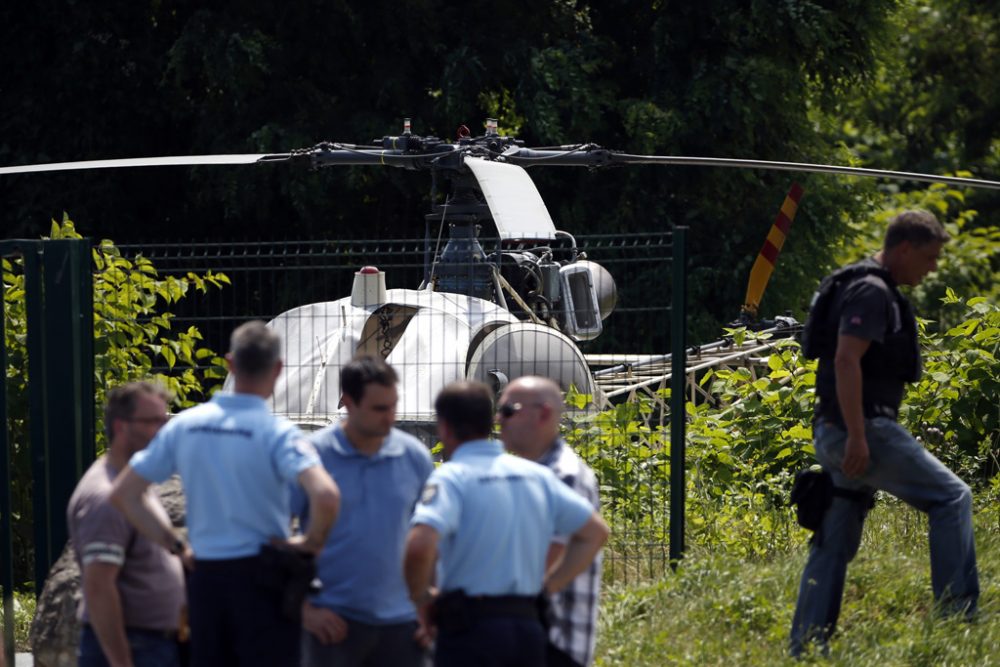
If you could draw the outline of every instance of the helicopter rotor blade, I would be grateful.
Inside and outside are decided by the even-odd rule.
[[[251,164],[261,162],[282,161],[291,159],[292,154],[233,154],[225,155],[175,156],[117,159],[84,161],[0,167],[0,175],[45,172],[119,168],[162,166],[224,165]]]
[[[706,157],[639,155],[615,152],[592,145],[585,145],[564,150],[511,149],[503,155],[504,160],[523,167],[540,166],[587,166],[596,167],[627,164],[642,164],[742,168],[836,174],[945,184],[954,186],[1000,190],[1000,182],[991,180],[867,168],[792,162]]]

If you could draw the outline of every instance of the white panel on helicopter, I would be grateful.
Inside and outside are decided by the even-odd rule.
[[[519,239],[542,240],[556,239],[556,229],[546,206],[532,180],[525,170],[518,166],[469,157],[464,161],[476,178],[483,193],[499,233],[501,240]]]

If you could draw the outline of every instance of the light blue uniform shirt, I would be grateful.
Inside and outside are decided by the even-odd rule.
[[[455,452],[451,460],[434,471],[426,484],[410,525],[425,524],[439,532],[441,587],[443,592],[461,589],[468,595],[511,595],[534,596],[542,590],[546,555],[555,534],[574,534],[595,511],[590,504],[562,482],[547,467],[504,453],[498,441],[482,440],[464,443]]]
[[[376,625],[411,621],[417,618],[402,573],[404,546],[410,517],[425,482],[433,469],[433,463],[425,446],[417,438],[393,428],[378,452],[370,457],[357,452],[338,423],[323,429],[309,436],[325,468],[336,480],[341,492],[341,512],[318,560],[318,575],[323,584],[322,592],[311,599],[314,605],[325,607],[353,620]],[[308,511],[305,494],[296,486],[292,491],[292,512],[306,520]]]
[[[133,455],[129,463],[139,475],[152,482],[162,482],[175,473],[180,473],[185,493],[189,539],[196,558],[211,560],[239,558],[258,555],[261,545],[273,538],[287,538],[289,534],[289,485],[303,471],[320,463],[315,451],[293,424],[272,414],[266,402],[257,395],[218,393],[209,402],[185,411],[172,419],[161,429],[147,448]]]

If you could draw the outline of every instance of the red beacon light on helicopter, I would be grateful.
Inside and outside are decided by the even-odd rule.
[[[366,265],[356,272],[352,287],[351,304],[356,307],[364,308],[384,304],[386,300],[385,273],[372,265]]]

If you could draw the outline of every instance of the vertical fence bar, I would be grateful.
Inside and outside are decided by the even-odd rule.
[[[673,231],[673,267],[671,318],[671,393],[670,422],[671,426],[670,487],[670,559],[672,567],[676,567],[683,554],[684,548],[685,495],[686,485],[685,463],[686,455],[686,416],[685,412],[686,362],[686,227],[675,227]]]
[[[35,559],[34,567],[35,591],[36,596],[40,594],[50,563],[48,559],[52,549],[50,527],[47,518],[50,514],[49,498],[50,492],[47,461],[48,457],[47,420],[45,416],[48,388],[45,378],[46,356],[44,292],[42,273],[42,246],[40,241],[25,246],[23,257],[24,261],[25,305],[27,324],[28,389],[29,397],[29,435],[32,466],[32,494]]]
[[[79,388],[82,406],[80,427],[81,441],[80,477],[96,458],[96,440],[95,369],[94,346],[94,305],[92,243],[88,237],[76,241],[74,257],[76,278],[80,290],[79,303],[75,314],[78,322],[78,335],[80,342],[77,364],[80,375]]]
[[[7,383],[6,324],[6,290],[0,278],[0,584],[2,588],[3,600],[2,605],[4,617],[2,630],[3,636],[3,647],[7,665],[14,665],[14,629],[13,576],[12,500],[10,489],[12,479],[11,470],[12,449],[10,445],[8,425],[7,398]],[[0,245],[0,259],[5,251]]]
[[[58,558],[68,538],[65,510],[77,482],[93,458],[93,441],[87,444],[87,436],[91,435],[94,410],[92,360],[91,345],[87,342],[93,335],[84,326],[93,307],[92,292],[88,292],[81,276],[81,268],[89,269],[89,262],[81,261],[81,250],[89,249],[89,241],[81,239],[58,239],[45,241],[42,268],[44,287],[45,366],[41,376],[48,389],[45,396],[44,414],[46,418],[45,467],[48,484],[47,515],[35,517],[36,523],[43,520],[48,524],[47,551],[37,552],[39,570],[44,569],[43,582],[51,566]],[[39,375],[33,372],[34,382],[39,381]]]

